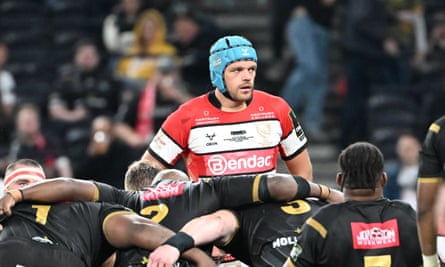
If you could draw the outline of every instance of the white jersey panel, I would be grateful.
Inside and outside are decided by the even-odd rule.
[[[200,155],[243,150],[243,151],[261,149],[273,147],[279,145],[282,134],[282,129],[278,120],[264,120],[260,121],[255,121],[233,124],[213,125],[201,126],[191,129],[188,143],[191,151],[196,154]]]

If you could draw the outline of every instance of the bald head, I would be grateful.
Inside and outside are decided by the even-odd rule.
[[[156,184],[161,181],[164,180],[173,180],[184,181],[188,181],[190,180],[187,174],[182,171],[175,169],[164,169],[166,170],[162,170],[157,173],[152,182],[152,184]]]

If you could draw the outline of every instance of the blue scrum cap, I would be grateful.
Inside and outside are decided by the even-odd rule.
[[[219,39],[212,45],[210,49],[209,64],[210,76],[212,85],[219,89],[224,94],[227,90],[225,86],[223,75],[225,68],[230,64],[236,61],[245,60],[251,60],[257,62],[257,54],[250,41],[243,37],[234,35],[235,36],[226,36]]]

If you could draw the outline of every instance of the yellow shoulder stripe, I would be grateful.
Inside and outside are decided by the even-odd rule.
[[[419,183],[427,184],[428,183],[441,183],[443,179],[441,178],[443,177],[419,177],[418,180]]]
[[[291,258],[287,258],[286,262],[285,262],[284,266],[289,267],[295,267],[295,266],[291,260],[289,259]]]
[[[126,210],[120,210],[112,212],[106,216],[102,223],[102,229],[104,234],[107,235],[107,232],[106,232],[104,227],[109,219],[114,216],[117,215],[129,215],[136,214],[132,211]]]
[[[99,199],[99,190],[96,184],[94,184],[94,188],[93,199],[90,201],[97,202]]]
[[[306,222],[307,224],[313,228],[324,238],[326,238],[327,232],[326,228],[321,224],[317,221],[311,217]]]
[[[253,202],[261,202],[261,199],[259,197],[259,189],[260,183],[262,176],[263,175],[257,175],[254,179],[254,181],[252,191],[252,198]]]
[[[434,123],[430,125],[429,130],[435,133],[438,133],[439,132],[441,127],[439,127],[441,126],[435,123]]]

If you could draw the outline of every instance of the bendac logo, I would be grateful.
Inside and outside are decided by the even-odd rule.
[[[212,175],[221,175],[232,172],[236,171],[237,173],[252,172],[256,170],[262,170],[273,166],[272,156],[261,156],[253,155],[249,157],[245,158],[231,159],[227,159],[221,155],[212,155],[207,161],[207,166]]]

